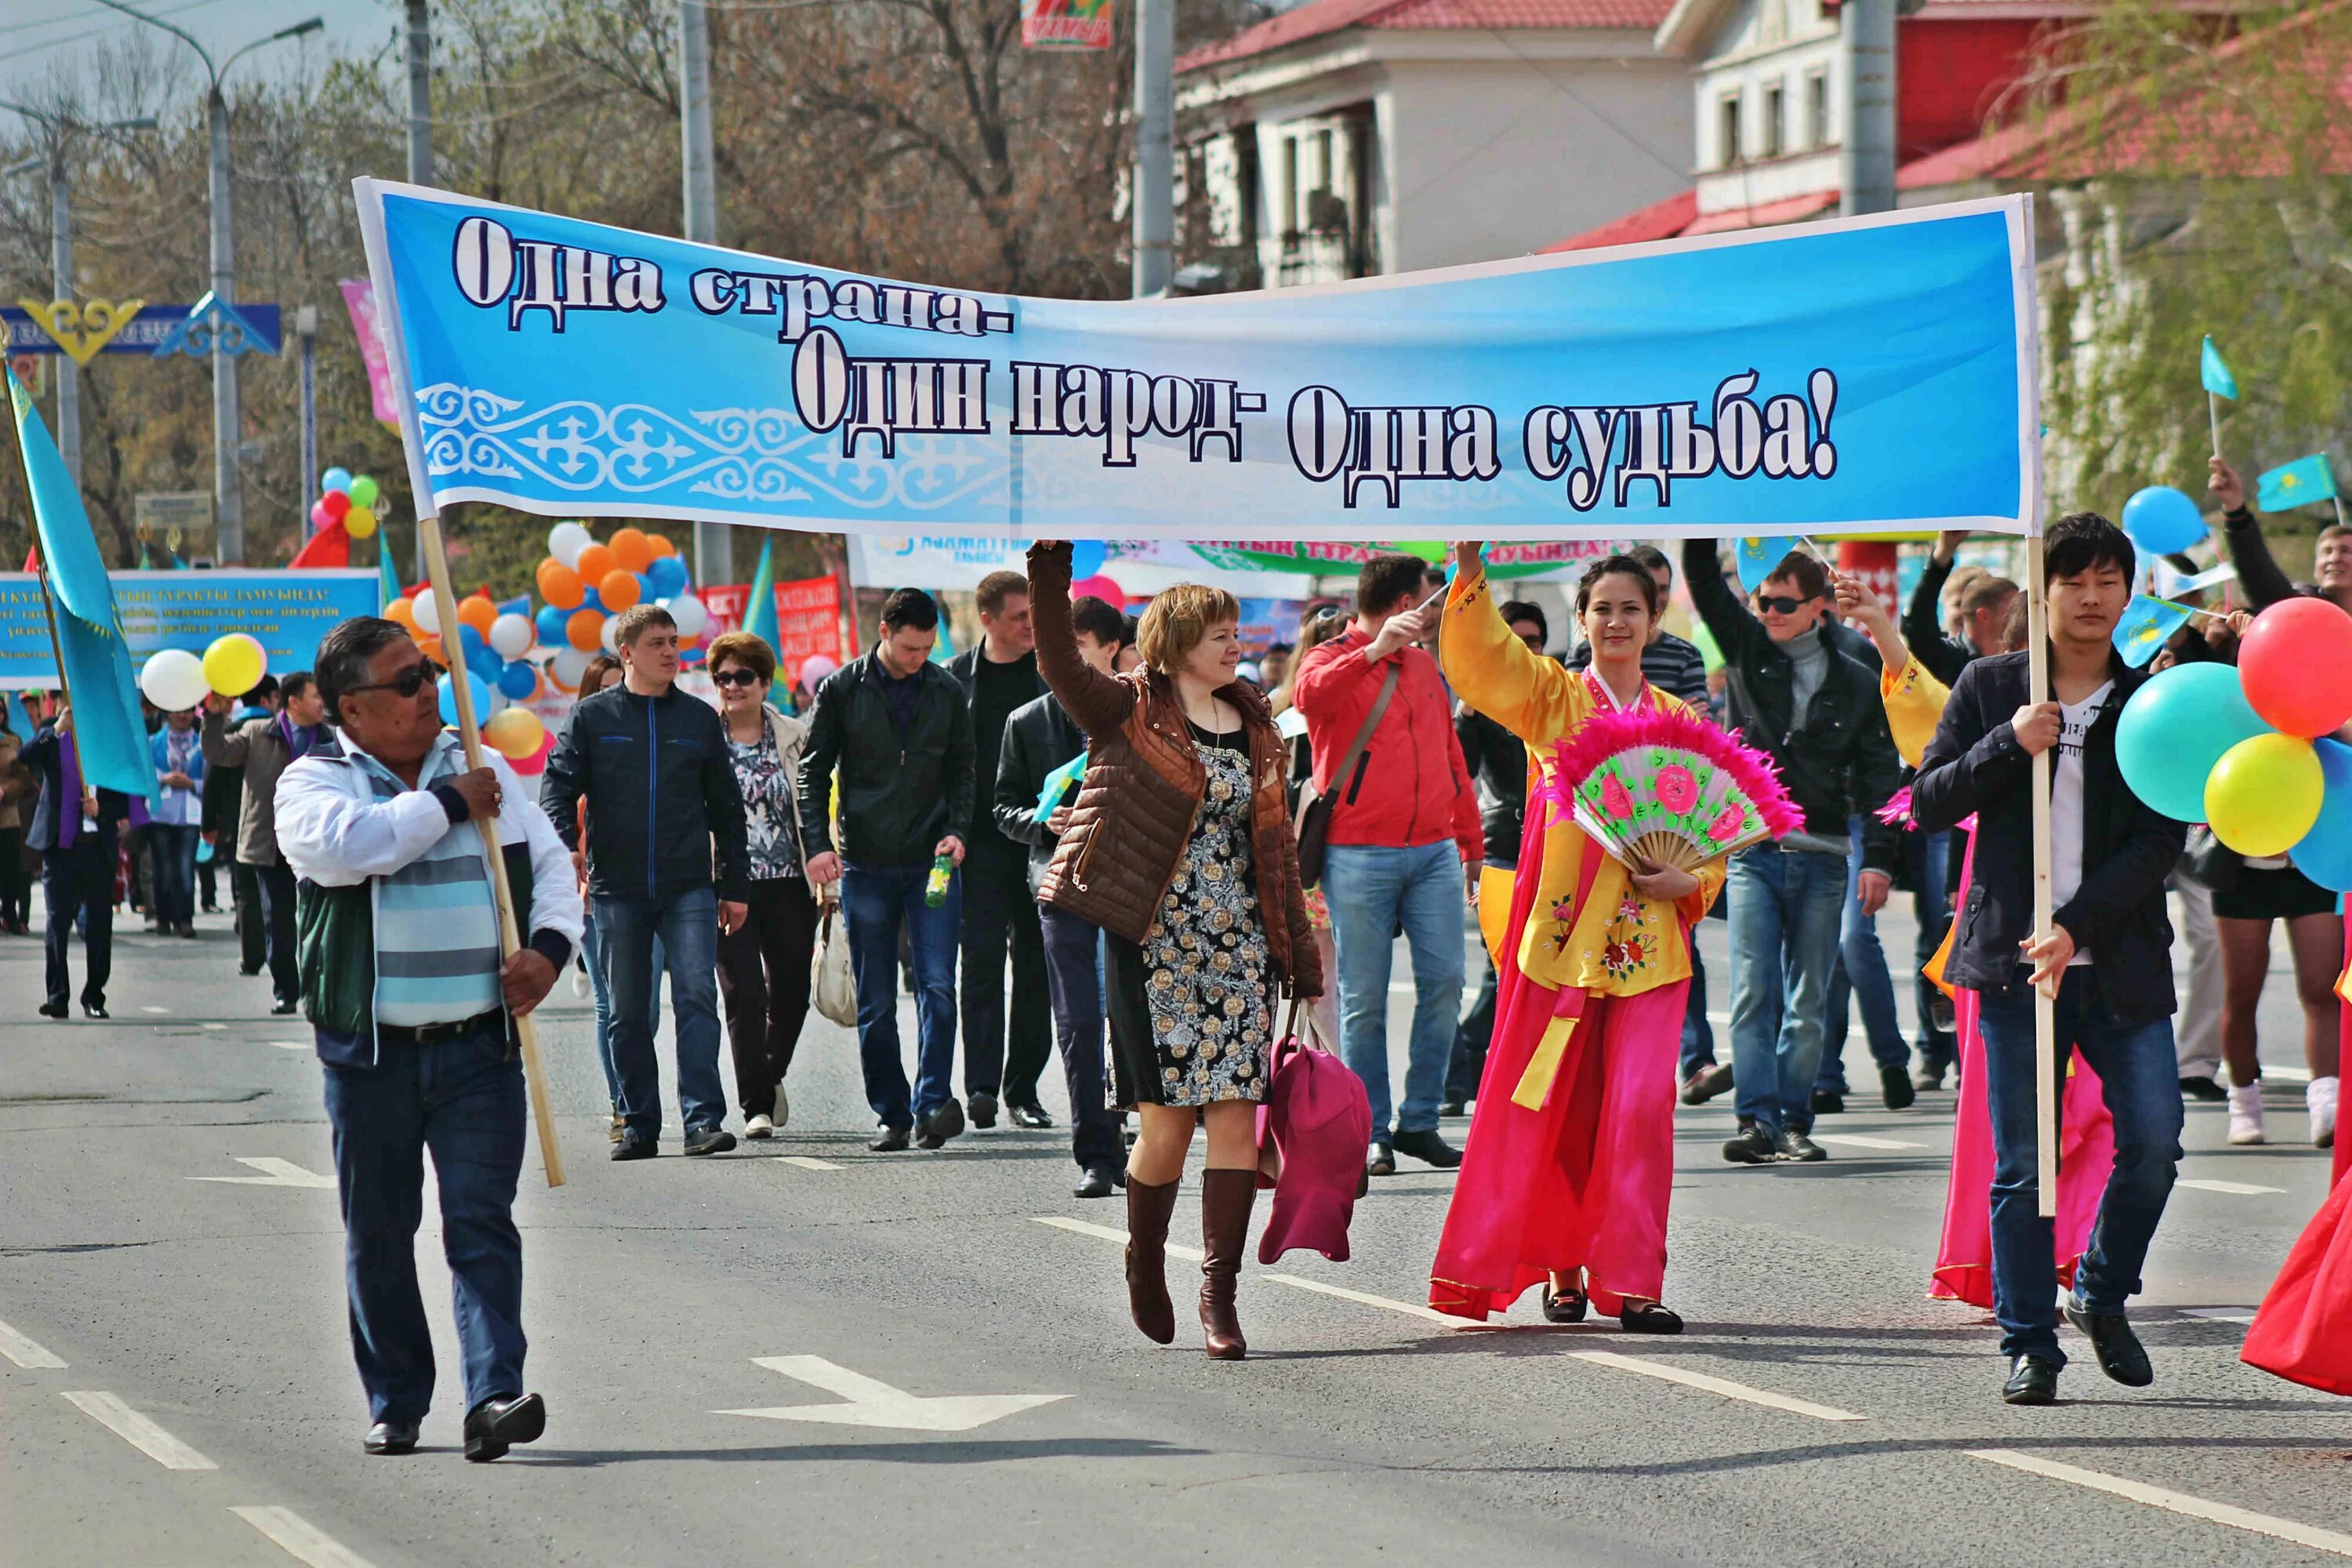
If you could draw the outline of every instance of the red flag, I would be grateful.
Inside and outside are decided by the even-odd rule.
[[[36,538],[28,552],[23,571],[26,573],[38,573],[41,569],[37,538]]]
[[[341,521],[329,524],[311,537],[291,559],[289,568],[342,568],[350,565],[350,536]]]

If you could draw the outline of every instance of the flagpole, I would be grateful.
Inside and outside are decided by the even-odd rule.
[[[69,684],[58,635],[45,554],[38,563],[38,575],[47,632],[57,667],[59,689],[65,711],[70,712],[72,708]],[[61,730],[60,742],[74,748],[75,772],[83,778],[85,792],[92,789],[81,769],[77,734],[72,730]]]
[[[2212,456],[2218,460],[2222,455],[2219,429],[2218,395],[2208,388],[2209,419],[2211,435]]]
[[[440,625],[448,631],[440,640],[448,666],[459,733],[469,770],[487,766],[472,703],[457,612],[437,515],[421,510],[416,521],[418,542]],[[555,1132],[533,1016],[522,1014],[514,1019],[547,1182],[550,1188],[564,1185],[565,1174]],[[495,819],[477,816],[475,823],[488,856],[499,919],[501,963],[512,957],[521,947],[513,899]]]
[[[2056,1073],[2057,1058],[2054,1024],[2055,984],[2046,982],[2034,987],[2036,1145],[2039,1215],[2054,1219],[2057,1210],[2058,1151]],[[2053,924],[2053,860],[2051,801],[2052,757],[2045,748],[2032,758],[2032,818],[2033,858],[2033,936],[2037,941],[2050,934]],[[2026,539],[2029,671],[2029,703],[2038,706],[2050,700],[2046,621],[2043,541],[2038,529]]]

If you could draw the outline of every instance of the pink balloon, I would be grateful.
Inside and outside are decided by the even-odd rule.
[[[315,501],[310,511],[310,520],[314,528],[323,530],[331,524],[334,520],[327,513],[323,500]]]
[[[1090,596],[1100,598],[1117,608],[1124,609],[1127,601],[1124,591],[1111,577],[1102,574],[1097,574],[1072,583],[1070,592],[1073,598]]]
[[[822,653],[812,653],[803,659],[799,670],[800,685],[813,692],[818,683],[839,668],[836,661]]]

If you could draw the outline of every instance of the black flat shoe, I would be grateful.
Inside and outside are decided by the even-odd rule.
[[[1463,1161],[1463,1153],[1433,1129],[1423,1131],[1397,1131],[1390,1142],[1394,1152],[1419,1159],[1437,1169],[1449,1170],[1458,1168]]]
[[[721,1128],[713,1128],[688,1134],[684,1142],[683,1153],[691,1158],[730,1152],[737,1147],[737,1141],[734,1135]]]
[[[1456,1118],[1465,1115],[1467,1108],[1465,1101],[1455,1100],[1442,1100],[1438,1109],[1440,1116],[1445,1118]]]
[[[1570,1324],[1583,1321],[1587,1315],[1589,1301],[1583,1291],[1572,1289],[1557,1293],[1548,1282],[1542,1289],[1542,1313],[1547,1321],[1559,1324]]]
[[[1072,1189],[1073,1196],[1080,1198],[1107,1198],[1112,1196],[1118,1187],[1116,1173],[1111,1168],[1097,1167],[1087,1171]]]
[[[418,1424],[384,1421],[376,1423],[370,1427],[363,1440],[363,1450],[370,1455],[387,1456],[407,1455],[414,1451],[419,1437]]]
[[[1658,1303],[1653,1302],[1636,1306],[1630,1303],[1621,1307],[1620,1321],[1622,1330],[1629,1333],[1656,1335],[1679,1335],[1684,1330],[1683,1321],[1678,1314]]]
[[[533,1393],[516,1396],[494,1397],[485,1401],[467,1415],[465,1424],[465,1458],[471,1462],[488,1462],[505,1455],[511,1446],[530,1444],[544,1433],[546,1412],[542,1397]]]
[[[904,1152],[910,1147],[910,1129],[886,1125],[878,1128],[877,1135],[867,1145],[870,1152]]]
[[[1811,1111],[1816,1115],[1841,1114],[1844,1110],[1843,1095],[1834,1091],[1817,1089],[1812,1091],[1810,1103]]]
[[[298,999],[289,998],[275,1001],[270,1009],[272,1016],[290,1016],[298,1010],[299,1003]]]
[[[950,1099],[927,1115],[919,1119],[919,1131],[917,1140],[919,1146],[926,1150],[936,1150],[964,1131],[966,1123],[962,1106]]]
[[[1365,1168],[1367,1176],[1390,1176],[1395,1174],[1396,1169],[1393,1149],[1387,1142],[1376,1140],[1368,1146]]]
[[[88,1018],[97,1020],[106,1020],[110,1016],[103,1002],[85,1001],[81,1004],[83,1014]]]
[[[658,1152],[656,1140],[652,1137],[625,1131],[612,1145],[608,1158],[614,1162],[636,1161],[656,1157]]]
[[[999,1102],[995,1094],[985,1090],[974,1092],[968,1097],[968,1110],[970,1125],[976,1130],[993,1129],[998,1119]]]
[[[1883,1103],[1890,1111],[1908,1109],[1916,1100],[1916,1090],[1906,1069],[1900,1066],[1881,1068],[1882,1096]]]
[[[1015,1126],[1028,1130],[1049,1130],[1055,1126],[1052,1117],[1035,1103],[1014,1103],[1010,1108],[1010,1119]]]
[[[2024,1354],[2016,1358],[2010,1376],[2002,1387],[2001,1397],[2008,1404],[2021,1405],[2047,1405],[2054,1403],[2060,1366],[2043,1358]]]
[[[68,1004],[63,1001],[46,1001],[37,1009],[40,1015],[52,1019],[62,1020],[68,1017],[69,1010]]]
[[[2067,1321],[2090,1338],[2101,1370],[2113,1380],[2126,1386],[2144,1387],[2154,1383],[2152,1364],[2124,1314],[2094,1313],[2079,1308],[2071,1296],[2062,1302],[2062,1311]]]
[[[2197,1075],[2179,1078],[2179,1085],[2185,1097],[2203,1102],[2221,1102],[2227,1100],[2227,1090],[2211,1075]]]

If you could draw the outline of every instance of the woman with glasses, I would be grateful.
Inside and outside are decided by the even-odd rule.
[[[745,921],[718,940],[719,978],[747,1139],[764,1139],[787,1123],[790,1107],[782,1087],[808,1010],[819,909],[805,870],[794,782],[808,726],[767,702],[776,668],[775,654],[763,638],[735,631],[712,641],[706,660],[719,694],[730,753],[745,811],[751,878]]]

